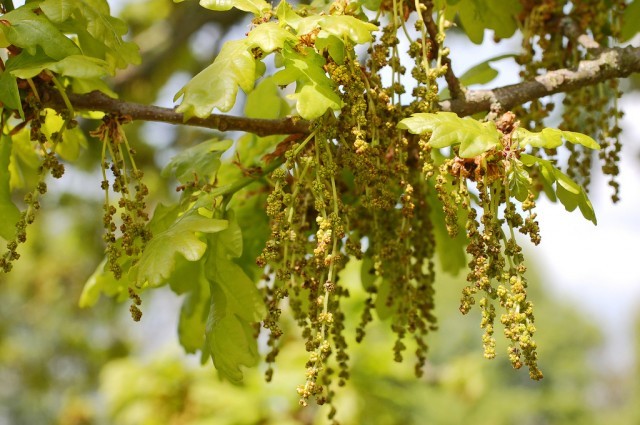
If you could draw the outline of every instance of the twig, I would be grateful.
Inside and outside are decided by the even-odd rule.
[[[257,119],[217,114],[213,114],[206,118],[193,117],[185,122],[183,114],[176,112],[172,109],[151,105],[146,105],[114,99],[98,91],[94,91],[87,94],[77,94],[69,93],[68,97],[75,110],[95,111],[128,116],[133,120],[153,121],[181,125],[187,125],[215,129],[222,131],[243,131],[253,133],[260,136],[264,136],[277,134],[308,133],[310,123],[296,117],[289,117],[275,120]],[[58,109],[65,108],[63,101],[59,94],[52,90],[45,90],[46,95],[43,99],[43,104],[47,107]]]
[[[562,69],[551,71],[532,80],[489,90],[468,90],[463,97],[439,102],[440,110],[454,112],[460,116],[466,116],[488,111],[497,105],[500,109],[505,111],[529,101],[562,92],[567,92],[615,78],[623,78],[640,71],[640,47],[630,47],[603,49],[595,59],[581,61],[576,69]],[[262,136],[279,134],[310,133],[310,122],[294,117],[272,120],[257,119],[217,114],[213,114],[206,118],[192,118],[185,122],[183,114],[176,112],[172,109],[149,105],[144,105],[111,98],[100,92],[92,92],[87,94],[68,94],[69,99],[75,110],[96,111],[130,116],[134,120],[156,121],[174,124],[195,126],[227,131],[235,130],[249,132]],[[42,90],[43,104],[48,107],[60,110],[66,108],[60,94],[49,88]]]
[[[441,62],[446,68],[445,79],[448,85],[452,99],[463,99],[465,95],[465,92],[458,79],[453,72],[451,60],[448,56],[441,55]],[[433,3],[428,1],[426,10],[422,12],[423,16],[423,20],[425,24],[431,41],[431,48],[435,50],[435,52],[439,52],[442,47],[437,40],[438,40],[438,28],[436,24],[433,20]]]

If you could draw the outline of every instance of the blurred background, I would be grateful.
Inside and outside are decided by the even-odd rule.
[[[394,363],[392,349],[394,339],[386,322],[373,321],[362,346],[355,343],[355,329],[346,329],[352,352],[352,377],[337,394],[338,420],[344,424],[640,424],[639,314],[640,284],[636,246],[640,238],[640,101],[638,80],[624,81],[621,183],[621,202],[612,206],[607,184],[595,169],[590,196],[598,217],[598,227],[550,202],[538,203],[542,245],[528,251],[532,301],[536,304],[540,365],[546,376],[542,382],[531,382],[526,371],[513,372],[501,346],[494,361],[483,360],[477,310],[462,318],[457,307],[464,276],[439,275],[436,299],[440,330],[430,336],[429,362],[423,378],[414,378],[412,362]],[[100,149],[92,143],[61,181],[51,182],[41,210],[12,274],[0,276],[0,425],[43,424],[85,425],[94,424],[326,424],[328,409],[315,406],[300,409],[295,388],[304,381],[305,352],[289,345],[279,356],[272,384],[263,381],[264,368],[246,371],[242,387],[220,381],[210,363],[201,368],[198,357],[185,355],[177,343],[176,322],[181,300],[167,289],[145,293],[142,322],[133,323],[125,305],[104,298],[91,310],[77,307],[83,284],[101,261],[103,252],[100,179],[96,166]],[[111,1],[113,9],[131,26],[131,37],[142,47],[142,66],[122,71],[111,83],[122,99],[173,107],[172,96],[194,73],[209,64],[224,41],[242,37],[250,27],[248,17],[238,12],[217,13],[206,11],[193,1],[175,4],[168,0]],[[155,203],[176,197],[172,187],[160,178],[159,171],[178,150],[209,138],[212,132],[152,123],[134,123],[127,128]],[[454,70],[458,74],[489,57],[519,52],[519,39],[494,44],[490,33],[481,47],[467,44],[453,32],[446,44],[451,47]],[[359,282],[359,264],[351,262],[341,277],[352,292],[344,310],[357,317],[365,297]],[[489,87],[517,82],[518,71],[512,58],[492,64],[501,72]],[[292,324],[285,324],[290,339],[299,338]],[[240,98],[233,114],[241,114],[244,102]]]

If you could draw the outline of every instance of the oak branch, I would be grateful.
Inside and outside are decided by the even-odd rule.
[[[531,80],[489,90],[465,90],[464,96],[440,102],[440,110],[454,112],[460,116],[466,116],[485,111],[496,110],[505,111],[532,100],[563,92],[568,92],[615,78],[623,78],[640,71],[640,47],[629,46],[624,48],[602,49],[595,59],[581,61],[576,69],[562,69],[550,71]],[[283,134],[309,133],[311,123],[296,117],[269,120],[214,114],[204,118],[193,117],[185,121],[183,115],[170,108],[134,103],[111,98],[100,92],[93,92],[86,94],[67,94],[75,110],[94,111],[129,116],[134,120],[153,121],[181,125],[187,125],[226,131],[241,131],[253,133],[260,136]],[[58,110],[65,109],[64,101],[56,90],[46,90],[42,97],[44,105]]]

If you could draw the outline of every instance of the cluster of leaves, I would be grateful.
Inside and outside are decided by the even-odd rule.
[[[167,165],[162,175],[179,183],[180,200],[148,212],[147,191],[123,127],[128,117],[106,116],[92,135],[101,140],[106,257],[86,284],[79,304],[92,307],[102,294],[132,301],[131,314],[139,321],[142,291],[167,286],[184,298],[179,321],[179,340],[188,353],[200,352],[203,363],[210,358],[221,375],[235,383],[242,381],[242,368],[259,362],[258,335],[267,334],[267,380],[284,341],[280,315],[288,311],[300,327],[308,357],[305,383],[299,386],[300,403],[332,404],[335,380],[341,387],[350,375],[343,303],[350,294],[339,273],[351,259],[362,260],[362,281],[366,294],[356,339],[362,341],[375,312],[380,319],[389,321],[396,338],[393,350],[396,361],[404,360],[408,337],[415,341],[415,375],[422,375],[428,349],[427,335],[437,328],[434,299],[436,260],[444,271],[455,274],[468,263],[467,287],[463,288],[460,310],[466,314],[477,301],[481,310],[485,357],[495,357],[494,324],[499,306],[511,363],[516,369],[526,364],[533,379],[542,378],[537,362],[533,305],[527,296],[526,265],[514,230],[527,235],[535,245],[541,240],[534,205],[541,192],[596,224],[595,213],[574,171],[562,172],[555,164],[552,152],[566,142],[584,156],[601,147],[590,136],[565,130],[576,127],[577,117],[566,115],[562,129],[543,128],[542,121],[551,107],[535,101],[515,114],[504,110],[480,119],[438,112],[442,76],[452,97],[464,95],[464,84],[490,81],[497,73],[484,62],[456,80],[443,41],[456,18],[472,42],[481,42],[485,29],[493,29],[497,37],[510,37],[520,25],[525,29],[525,54],[533,50],[532,39],[544,49],[543,58],[523,57],[524,77],[573,64],[588,55],[588,49],[562,49],[564,37],[553,24],[566,15],[566,1],[547,1],[542,4],[471,0],[419,2],[339,0],[295,7],[283,0],[274,8],[263,0],[200,1],[201,5],[216,12],[235,8],[254,14],[251,29],[243,39],[226,42],[216,59],[175,94],[185,120],[208,117],[214,110],[228,112],[234,105],[240,89],[247,94],[246,115],[252,118],[280,119],[290,113],[312,122],[310,133],[278,137],[242,136],[234,147],[237,162],[221,159],[234,145],[230,140],[210,139],[180,153]],[[58,178],[65,169],[58,159],[74,160],[85,140],[76,126],[75,113],[66,93],[111,92],[101,78],[139,60],[136,45],[123,39],[127,26],[111,16],[105,0],[47,0],[29,3],[2,16],[0,43],[9,52],[0,79],[3,124],[0,151],[0,186],[1,236],[9,242],[0,266],[8,272],[39,206],[38,197],[46,192],[45,169]],[[624,1],[590,13],[582,2],[574,2],[568,15],[605,45],[604,39],[634,33],[627,25],[605,30],[602,23],[623,9]],[[603,115],[598,122],[608,168],[615,169],[619,112]],[[53,94],[61,97],[66,107],[58,112],[42,106]],[[26,190],[24,212],[13,203],[12,189]],[[400,49],[403,34],[409,44],[406,55]],[[120,198],[115,203],[109,196],[110,188]],[[404,102],[411,87],[410,103]]]

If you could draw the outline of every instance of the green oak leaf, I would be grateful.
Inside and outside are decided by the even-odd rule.
[[[11,240],[15,237],[16,229],[15,225],[20,218],[20,211],[13,202],[11,197],[10,180],[10,173],[9,169],[13,140],[7,135],[3,134],[0,137],[0,218],[0,236],[6,240]]]
[[[45,0],[40,3],[39,7],[48,18],[54,23],[61,23],[67,20],[78,6],[78,1],[74,0]]]
[[[2,19],[10,24],[8,25],[0,25],[1,30],[3,31],[6,38],[11,44],[22,48],[31,54],[35,54],[37,46],[41,47],[45,54],[54,60],[60,60],[67,56],[81,54],[80,49],[67,37],[57,29],[55,25],[44,16],[34,13],[32,5],[28,4],[3,15]]]
[[[6,107],[14,110],[18,110],[21,118],[24,119],[24,113],[21,105],[21,101],[16,79],[11,73],[6,70],[0,75],[0,102]]]
[[[289,3],[285,1],[281,1],[278,5],[276,9],[276,15],[280,24],[284,26],[288,26],[294,29],[298,27],[299,21],[303,19],[302,17],[295,12]]]
[[[205,275],[210,285],[211,301],[206,327],[206,340],[214,365],[220,374],[234,383],[241,383],[243,376],[240,366],[254,366],[260,360],[252,324],[264,318],[265,307],[261,296],[255,284],[231,258],[240,256],[242,238],[240,230],[231,214],[229,228],[221,232],[208,237],[210,248],[206,256]]]
[[[105,60],[108,64],[108,73],[113,74],[115,68],[124,68],[131,64],[140,64],[139,49],[135,42],[127,41],[123,38],[128,32],[128,26],[124,21],[111,16],[109,4],[106,0],[44,0],[40,5],[41,10],[51,21],[64,27],[66,32],[76,34],[78,43],[84,55]]]
[[[517,24],[516,17],[521,9],[519,2],[506,2],[502,0],[487,0],[483,1],[473,0],[461,0],[454,2],[448,1],[450,7],[448,11],[449,21],[453,18],[452,14],[458,13],[463,29],[471,41],[477,44],[481,43],[483,39],[485,29],[490,29],[494,31],[496,36],[500,38],[507,38],[512,36],[517,28]]]
[[[600,145],[591,137],[580,133],[568,131],[562,131],[562,137],[568,141],[575,144],[579,144],[588,148],[596,150],[600,149]]]
[[[600,146],[590,137],[580,133],[550,128],[545,128],[540,132],[533,132],[523,128],[517,128],[514,132],[512,137],[514,141],[518,142],[522,148],[528,145],[533,147],[549,149],[553,149],[562,145],[562,139],[575,144],[579,144],[591,149],[600,149]]]
[[[297,40],[295,36],[275,22],[267,22],[256,27],[250,32],[245,40],[250,49],[258,46],[264,53],[270,53],[278,49],[280,49],[288,42],[296,42]]]
[[[440,112],[436,113],[418,113],[400,121],[397,127],[401,129],[405,129],[414,134],[420,134],[431,133],[429,144],[434,148],[438,149],[460,144],[459,156],[463,158],[473,158],[499,145],[500,135],[492,121],[481,123],[470,117],[460,118],[455,113],[447,112]]]
[[[245,104],[245,115],[249,118],[274,119],[279,118],[283,116],[283,110],[288,112],[287,103],[281,96],[277,86],[272,77],[267,77],[262,80],[247,97]]]
[[[51,61],[41,63],[31,67],[16,68],[12,66],[11,74],[19,78],[25,79],[34,77],[39,74],[42,70],[47,69],[64,76],[79,78],[100,78],[109,74],[108,65],[105,61],[87,56],[79,55],[72,55],[66,57],[60,61],[56,62]]]
[[[527,172],[518,162],[512,162],[512,167],[508,176],[510,194],[521,202],[525,202],[529,195],[529,189],[532,185],[532,181]]]
[[[250,12],[256,15],[261,15],[271,9],[271,5],[264,0],[200,0],[199,4],[203,7],[215,11],[226,11],[235,8],[239,9],[243,11]]]
[[[560,130],[546,128],[539,132],[532,132],[524,128],[520,127],[513,132],[512,139],[515,141],[522,147],[529,145],[533,147],[551,149],[556,148],[562,145],[562,139]]]
[[[334,89],[335,83],[327,77],[323,68],[325,62],[323,58],[311,48],[307,48],[303,53],[299,53],[289,46],[285,46],[282,53],[285,68],[272,76],[277,85],[287,85],[296,81],[296,93],[287,96],[297,101],[296,108],[301,117],[311,120],[317,118],[325,113],[327,109],[341,109],[342,101]]]
[[[622,21],[622,25],[620,31],[620,41],[627,41],[631,39],[634,35],[640,32],[640,0],[635,0],[628,4],[624,10],[624,15]]]
[[[79,306],[82,308],[90,307],[96,304],[101,294],[111,297],[115,297],[120,302],[129,298],[128,289],[129,285],[126,279],[116,279],[111,271],[107,267],[106,257],[96,269],[84,285],[79,301]],[[126,271],[130,266],[130,258],[125,258],[118,262]]]
[[[210,306],[210,292],[209,285],[204,276],[203,261],[194,262],[180,261],[186,267],[177,267],[174,280],[179,279],[182,285],[188,285],[188,290],[183,291],[187,293],[181,307],[178,325],[178,332],[179,342],[187,353],[194,353],[198,350],[202,350],[206,342],[205,334],[206,332],[206,324]],[[172,281],[172,288],[175,292],[174,286]]]
[[[179,182],[183,184],[194,180],[195,176],[202,180],[209,181],[213,179],[221,165],[220,156],[233,145],[233,140],[225,140],[211,139],[187,149],[176,155],[162,171],[162,176],[167,177],[172,174],[175,175]]]
[[[214,108],[224,112],[228,111],[234,106],[239,86],[247,93],[251,91],[255,80],[256,70],[255,59],[247,47],[246,40],[226,41],[214,62],[199,73],[176,94],[174,101],[184,94],[184,98],[176,111],[184,114],[185,121],[194,116],[203,118],[209,115]]]
[[[129,277],[139,288],[147,284],[153,288],[165,284],[175,268],[176,262],[176,255],[181,254],[187,261],[197,261],[203,256],[207,248],[207,244],[200,239],[199,234],[219,232],[227,228],[228,224],[226,220],[221,220],[204,217],[193,211],[189,211],[180,217],[167,229],[155,235],[147,245],[137,264],[130,269]]]
[[[299,20],[292,25],[290,24],[299,35],[310,33],[318,28],[327,33],[335,36],[341,40],[348,39],[357,44],[369,43],[372,39],[372,32],[378,29],[376,25],[348,15],[316,15],[303,18]]]
[[[9,167],[10,177],[10,189],[32,190],[39,180],[39,174],[38,170],[41,164],[41,159],[33,148],[32,142],[30,139],[30,129],[26,127],[11,137],[12,141],[12,150]]]
[[[555,195],[563,205],[567,211],[572,212],[578,207],[585,218],[597,225],[597,221],[593,207],[586,194],[583,188],[568,176],[558,169],[549,161],[527,154],[522,154],[520,158],[523,164],[530,167],[537,164],[539,167],[544,180],[546,180],[549,186],[555,182]]]

